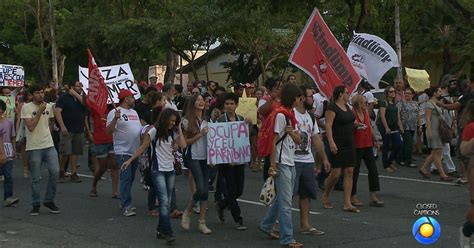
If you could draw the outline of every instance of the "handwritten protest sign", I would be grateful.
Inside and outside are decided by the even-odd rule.
[[[406,66],[405,70],[407,75],[407,79],[410,85],[415,91],[420,92],[430,87],[429,75],[426,70],[422,70],[407,68]]]
[[[208,164],[218,165],[219,164],[242,164],[250,162],[251,151],[250,153],[249,133],[248,124],[242,121],[236,122],[208,123],[209,131],[207,135],[208,149],[207,148],[208,158]]]
[[[109,94],[115,103],[119,102],[118,96],[120,89],[126,89],[131,90],[134,95],[135,99],[139,99],[141,95],[137,85],[134,82],[134,77],[132,73],[131,69],[128,63],[124,64],[103,67],[99,67],[99,68],[107,86]],[[89,87],[88,76],[88,68],[79,67],[79,81],[83,84],[83,88],[87,95],[87,92]]]
[[[6,104],[6,110],[4,114],[6,118],[8,118],[12,120],[13,121],[15,121],[15,97],[13,96],[8,97],[4,96],[0,96],[0,100],[4,101]]]
[[[24,85],[24,70],[22,66],[14,65],[0,64],[0,86],[15,87],[23,87]]]
[[[236,113],[244,117],[250,119],[255,125],[257,122],[257,99],[255,98],[245,98],[241,97],[240,99],[239,97],[239,103],[237,109],[236,108]]]

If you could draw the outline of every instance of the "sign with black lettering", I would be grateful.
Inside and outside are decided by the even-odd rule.
[[[22,66],[14,65],[0,64],[0,88],[1,86],[12,87],[23,87],[24,85],[24,70]]]
[[[134,77],[132,73],[131,69],[128,63],[124,64],[102,67],[98,67],[103,77],[110,96],[113,100],[115,104],[119,102],[118,96],[120,89],[127,89],[133,92],[135,99],[139,99],[141,96],[138,86],[134,82]],[[84,68],[79,66],[79,81],[83,84],[83,88],[86,94],[87,94],[89,86],[88,75],[88,68]]]

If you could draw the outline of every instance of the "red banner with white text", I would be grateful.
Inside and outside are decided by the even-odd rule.
[[[321,93],[330,98],[335,87],[339,85],[345,85],[350,94],[355,90],[361,79],[357,72],[354,69],[345,51],[336,39],[324,21],[318,10],[315,8],[296,44],[289,58],[289,62],[293,64],[311,77],[317,85]]]
[[[89,61],[88,65],[89,71],[88,79],[89,81],[89,86],[86,101],[88,106],[94,111],[101,116],[105,114],[107,110],[108,91],[98,66],[95,61],[91,51],[87,49]]]

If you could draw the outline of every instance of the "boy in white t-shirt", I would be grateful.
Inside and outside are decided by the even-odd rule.
[[[50,130],[51,120],[54,116],[51,104],[44,102],[44,91],[42,86],[36,85],[32,85],[29,90],[33,95],[33,101],[24,105],[21,111],[21,119],[24,120],[26,128],[26,150],[28,153],[29,163],[29,167],[31,175],[32,191],[32,201],[33,209],[30,213],[31,217],[39,215],[40,203],[40,189],[41,165],[45,166],[49,171],[47,190],[45,197],[42,204],[52,213],[58,214],[62,211],[55,205],[54,201],[56,194],[56,189],[59,172],[59,168],[58,155],[55,149]]]
[[[114,151],[116,155],[117,166],[121,166],[126,161],[133,155],[140,145],[140,134],[142,127],[138,114],[135,110],[132,109],[135,100],[131,91],[122,89],[119,93],[120,106],[115,109],[111,110],[107,116],[106,132],[109,134],[113,134],[113,139]],[[124,216],[134,216],[136,214],[131,206],[131,189],[138,164],[138,159],[135,159],[127,169],[121,169],[120,174],[120,183],[121,205]]]
[[[276,199],[266,213],[259,227],[261,231],[274,238],[278,237],[278,234],[271,230],[278,216],[279,218],[280,232],[279,237],[281,246],[303,247],[301,243],[297,243],[293,236],[292,209],[291,203],[293,194],[294,182],[296,174],[294,157],[296,145],[301,143],[301,137],[298,131],[295,129],[297,121],[292,110],[298,104],[301,99],[302,93],[298,86],[291,84],[286,84],[280,91],[285,93],[281,95],[281,106],[275,110],[277,113],[275,119],[273,143],[273,148],[270,157],[270,162],[269,175],[275,177]]]

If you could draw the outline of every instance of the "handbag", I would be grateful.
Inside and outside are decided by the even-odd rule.
[[[260,197],[259,201],[267,206],[269,206],[274,200],[276,195],[275,188],[274,178],[272,177],[268,177],[265,182],[260,193]]]
[[[441,140],[443,144],[448,143],[450,143],[453,138],[453,133],[451,129],[447,124],[444,118],[444,117],[439,109],[439,107],[435,106],[437,113],[438,111],[439,117],[439,127],[438,129]]]
[[[177,175],[181,175],[182,173],[183,161],[183,157],[182,153],[178,150],[177,151],[173,151],[174,161],[174,166],[175,174]]]

